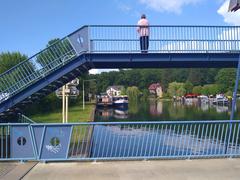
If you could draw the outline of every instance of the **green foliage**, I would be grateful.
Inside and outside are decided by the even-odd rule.
[[[148,88],[150,84],[154,83],[159,82],[162,87],[164,92],[167,93],[168,84],[175,81],[178,82],[186,82],[186,85],[184,87],[186,90],[186,92],[191,92],[193,87],[197,85],[214,84],[215,82],[215,77],[218,73],[219,69],[208,68],[210,69],[199,68],[189,69],[182,68],[178,69],[132,69],[126,70],[120,69],[117,73],[116,71],[108,72],[100,73],[102,74],[91,75],[92,78],[97,79],[97,93],[104,92],[108,86],[117,85],[122,85],[126,87],[133,86],[137,86],[141,91]]]
[[[220,85],[221,85],[223,93],[224,92],[226,92],[230,90],[231,91],[233,91],[234,83],[235,85],[236,74],[236,70],[232,68],[227,68],[229,69],[221,69],[218,73],[215,79],[216,79],[216,83]]]
[[[207,84],[209,85],[205,85],[202,87],[201,94],[208,95],[213,95],[217,94],[221,92],[220,86],[216,84]]]
[[[206,84],[208,85],[201,86],[197,86],[193,87],[193,93],[197,94],[210,95],[214,95],[220,93],[222,88],[221,87],[220,85],[216,84]]]
[[[197,86],[193,87],[193,88],[192,92],[196,94],[201,94],[202,92],[202,86]]]
[[[94,106],[93,104],[86,103],[85,108],[85,110],[82,109],[82,106],[78,105],[75,105],[69,108],[69,122],[83,122],[90,121],[91,119],[91,114],[93,110]],[[62,109],[60,108],[56,109],[55,109],[50,112],[45,113],[41,112],[37,112],[30,116],[35,122],[40,123],[62,123]]]
[[[1,53],[0,56],[0,74],[8,70],[14,66],[27,59],[27,56],[26,55],[22,55],[22,54],[18,52],[14,52],[10,53],[11,52],[7,52],[5,53]]]
[[[228,91],[224,94],[227,96],[232,96],[233,98],[233,92],[229,90],[230,91]]]
[[[132,87],[128,87],[127,90],[127,94],[128,96],[130,101],[134,101],[138,100],[139,97],[141,93],[138,88],[139,87],[133,86]]]
[[[215,82],[215,77],[218,72],[218,69],[210,68],[193,68],[189,70],[189,72],[187,80],[191,82],[194,86],[207,84],[211,84]]]
[[[184,87],[186,91],[186,93],[191,93],[193,89],[193,85],[190,81],[186,81],[186,84],[185,82]]]
[[[47,49],[43,51],[38,55],[37,54],[35,65],[41,68],[44,68],[46,72],[47,71],[48,71],[53,68],[54,68],[60,64],[65,62],[65,61],[69,59],[72,54],[71,50],[72,51],[73,51],[72,47],[67,39],[61,40],[57,38],[49,41],[47,45]]]
[[[173,83],[169,83],[168,89],[167,91],[170,97],[177,96],[182,96],[186,94],[186,89],[184,87],[184,83],[172,82]]]
[[[4,75],[6,76],[2,79],[0,79],[0,91],[7,92],[11,92],[9,88],[10,86],[11,88],[12,89],[16,89],[23,84],[24,84],[23,79],[27,77],[25,76],[29,74],[25,72],[25,73],[23,76],[22,69],[18,67],[19,68],[15,68],[11,73],[11,75]],[[23,55],[18,52],[11,52],[13,53],[8,52],[6,53],[1,53],[0,56],[0,74],[10,69],[19,63],[27,59],[27,56]],[[31,69],[31,65],[28,65],[29,70]]]
[[[121,91],[121,95],[127,95],[127,91],[125,87],[123,87],[123,89]]]
[[[42,99],[37,103],[32,106],[30,106],[27,110],[26,108],[26,113],[28,114],[32,114],[45,113],[52,112],[56,110],[56,109],[60,109],[62,105],[61,100],[56,97],[55,93],[51,93],[51,94],[47,96]]]

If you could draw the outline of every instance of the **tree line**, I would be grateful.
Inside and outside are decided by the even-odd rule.
[[[232,94],[235,82],[236,74],[236,70],[233,68],[225,68],[221,69],[215,68],[181,68],[177,69],[132,69],[126,70],[120,69],[119,71],[105,72],[100,74],[92,75],[88,76],[97,80],[97,89],[98,93],[104,92],[108,86],[117,85],[122,85],[126,88],[129,87],[134,86],[138,87],[141,92],[148,92],[148,88],[150,84],[159,82],[163,89],[165,96],[171,96],[176,95],[181,96],[187,93],[192,93],[209,95],[213,94],[222,93]]]

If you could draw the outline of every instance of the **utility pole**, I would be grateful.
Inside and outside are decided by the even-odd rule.
[[[73,98],[78,96],[79,94],[79,89],[78,91],[77,86],[79,83],[79,79],[75,79],[60,88],[61,89],[56,90],[56,95],[57,97],[62,99],[62,123],[68,123],[68,112],[69,106],[68,108],[69,102],[69,98]]]
[[[66,116],[65,123],[68,123],[68,103],[69,95],[67,93],[66,98]]]
[[[65,117],[66,119],[65,113],[66,111],[65,108],[66,110],[65,106],[66,108],[65,104],[66,106],[65,101],[65,90],[66,86],[65,84],[62,88],[62,123],[65,123]]]
[[[83,81],[83,111],[85,108],[85,98],[84,85],[84,79]]]
[[[85,89],[84,84],[84,82],[87,81],[96,81],[96,79],[90,79],[88,80],[83,80],[83,87],[82,85],[83,91],[83,111],[85,108],[85,92],[84,87]]]

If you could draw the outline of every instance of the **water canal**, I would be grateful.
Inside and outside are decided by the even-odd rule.
[[[92,158],[120,158],[125,157],[129,158],[160,157],[166,158],[183,157],[191,156],[192,157],[215,157],[224,156],[228,154],[239,154],[240,150],[239,131],[240,129],[237,123],[233,124],[231,133],[229,133],[230,125],[228,122],[222,123],[221,122],[215,123],[209,122],[205,124],[199,123],[183,123],[185,124],[173,123],[177,120],[188,121],[207,120],[228,120],[230,116],[231,108],[227,106],[217,106],[206,104],[192,104],[184,105],[180,103],[176,103],[171,101],[156,101],[150,100],[147,102],[143,102],[131,103],[128,109],[112,108],[96,110],[95,121],[102,122],[119,122],[125,121],[126,124],[110,124],[96,125],[92,130],[92,136],[89,150],[89,156]],[[157,121],[161,124],[127,124],[129,121],[144,123],[151,121]],[[162,124],[161,121],[172,121],[172,124]],[[236,110],[240,108],[240,102],[238,102]],[[238,114],[235,118],[239,118]]]
[[[151,100],[146,101],[132,102],[131,101],[128,108],[100,108],[96,109],[95,118],[95,122],[101,122],[130,121],[160,121],[183,120],[226,120],[230,118],[231,108],[230,106],[219,106],[207,104],[197,104],[199,103],[191,104],[183,104],[179,102],[176,102],[164,100],[159,101]],[[237,106],[235,109],[235,119],[240,119],[240,114],[236,111],[240,109],[240,102],[238,99]]]

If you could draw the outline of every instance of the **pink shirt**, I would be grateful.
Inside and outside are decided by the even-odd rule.
[[[139,36],[149,36],[149,28],[145,26],[149,26],[149,23],[147,19],[141,19],[138,21],[138,25],[139,27],[137,29],[138,34],[139,32]],[[142,26],[144,27],[141,27]]]

